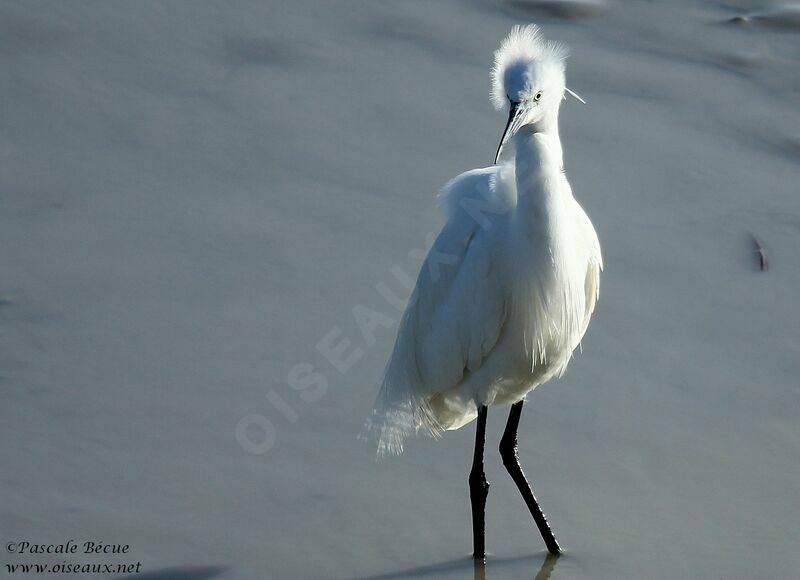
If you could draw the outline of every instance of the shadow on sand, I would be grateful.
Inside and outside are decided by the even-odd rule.
[[[471,557],[462,558],[425,566],[410,568],[400,571],[360,578],[360,580],[397,580],[407,578],[423,578],[428,577],[435,578],[444,573],[460,571],[474,570],[474,580],[487,580],[492,573],[498,573],[507,572],[509,567],[529,566],[532,570],[539,566],[534,580],[549,580],[551,575],[560,556],[555,556],[548,553],[546,555],[538,554],[534,555],[498,558],[491,558],[488,563],[475,560]]]

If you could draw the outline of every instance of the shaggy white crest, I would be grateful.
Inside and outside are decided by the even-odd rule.
[[[510,96],[519,100],[523,93],[534,88],[525,84],[533,75],[532,67],[539,66],[539,75],[552,75],[563,84],[564,62],[568,55],[568,48],[564,44],[544,39],[538,26],[534,24],[524,26],[515,25],[494,54],[494,63],[491,73],[492,83],[491,100],[495,108],[499,110],[507,104]]]

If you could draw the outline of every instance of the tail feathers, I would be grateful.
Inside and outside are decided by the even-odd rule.
[[[368,441],[375,441],[377,445],[377,454],[378,458],[388,455],[399,455],[403,451],[405,439],[409,436],[417,433],[421,430],[425,433],[434,437],[439,437],[443,430],[431,413],[427,403],[418,404],[409,400],[409,402],[397,403],[388,406],[376,405],[366,421],[359,438]]]

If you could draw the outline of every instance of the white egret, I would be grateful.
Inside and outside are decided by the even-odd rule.
[[[517,431],[525,396],[539,385],[562,374],[586,330],[597,299],[602,261],[597,235],[587,215],[575,199],[563,170],[557,115],[566,92],[575,95],[565,85],[565,46],[544,39],[536,25],[515,26],[496,52],[492,76],[492,101],[498,109],[509,106],[509,118],[497,151],[494,166],[465,172],[445,185],[438,202],[447,221],[426,258],[401,323],[375,406],[365,428],[377,438],[379,453],[401,453],[405,436],[420,430],[436,435],[459,428],[478,418],[474,458],[469,479],[473,518],[474,557],[484,558],[484,514],[488,487],[483,466],[487,406],[511,403],[511,412],[499,446],[503,462],[524,498],[551,554],[561,550],[522,472],[517,450]]]

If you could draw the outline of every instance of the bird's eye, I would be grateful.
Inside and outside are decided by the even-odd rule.
[[[534,100],[536,101],[539,101],[542,95],[542,91],[538,91],[534,96]]]

